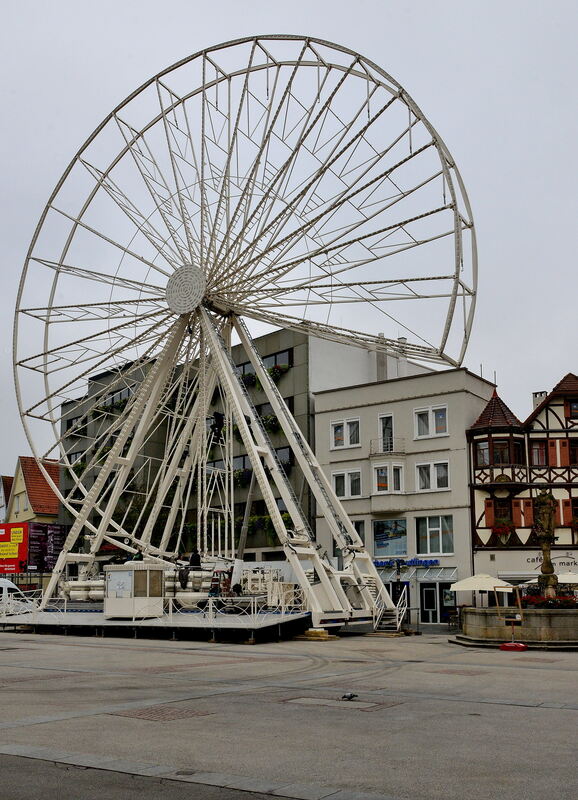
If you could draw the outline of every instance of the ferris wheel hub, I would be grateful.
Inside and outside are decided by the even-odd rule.
[[[169,279],[166,289],[166,300],[170,310],[179,315],[191,313],[199,306],[203,299],[206,287],[206,279],[202,270],[194,265],[188,265],[177,269]]]

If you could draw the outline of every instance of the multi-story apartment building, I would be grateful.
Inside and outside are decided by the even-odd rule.
[[[534,396],[534,409],[525,422],[519,421],[496,393],[474,424],[467,430],[471,456],[470,491],[471,498],[474,564],[475,571],[490,573],[516,584],[536,576],[540,570],[541,552],[534,531],[534,500],[543,489],[551,492],[556,501],[556,537],[552,557],[555,566],[564,571],[578,567],[578,376],[568,373],[551,392],[537,392]]]
[[[408,587],[410,605],[418,611],[420,620],[425,623],[444,622],[455,607],[455,595],[449,588],[452,582],[470,574],[472,565],[468,495],[468,450],[465,432],[479,416],[492,394],[494,385],[464,369],[453,369],[317,392],[315,396],[315,431],[317,456],[373,558],[394,597],[403,583]],[[330,554],[337,555],[323,519],[317,519],[317,538]]]
[[[314,444],[314,433],[312,393],[351,383],[358,383],[427,370],[397,358],[314,338],[292,331],[277,331],[257,338],[255,344],[306,439]],[[103,434],[119,414],[144,377],[144,371],[130,363],[120,369],[89,377],[86,395],[62,407],[62,434],[75,472],[82,476],[86,487],[91,486],[99,466],[88,468],[96,454],[104,456],[111,443]],[[293,465],[293,458],[283,434],[264,393],[254,377],[254,371],[241,345],[233,345],[231,354],[240,376],[261,418],[279,458],[313,528],[315,524],[313,503],[308,488]],[[282,560],[284,554],[270,523],[263,500],[256,488],[251,508],[248,539],[245,554],[246,560]],[[131,494],[154,482],[155,471],[161,460],[166,438],[166,424],[158,424],[133,468],[134,475],[122,500],[119,517],[130,500]],[[234,513],[238,529],[244,513],[252,469],[242,443],[236,439],[233,444],[233,461],[235,492]],[[196,526],[196,498],[193,491],[187,513],[187,534],[181,543],[184,551],[192,547]],[[61,489],[67,494],[74,488],[71,476],[63,468],[60,478]],[[218,470],[221,465],[216,452],[209,465]],[[217,394],[209,412],[222,409]],[[69,515],[62,510],[59,521],[70,524]],[[76,492],[75,502],[82,503],[82,493]],[[284,510],[282,500],[278,498],[279,507]]]

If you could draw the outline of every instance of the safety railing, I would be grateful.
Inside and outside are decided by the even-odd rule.
[[[168,598],[166,612],[169,617],[190,614],[201,614],[205,623],[209,625],[227,622],[243,623],[243,627],[252,625],[257,626],[267,617],[272,615],[281,616],[287,616],[303,613],[307,610],[302,590],[296,589],[282,592],[278,600],[272,600],[267,594],[251,596],[225,597],[209,597],[200,601],[194,606],[183,605],[178,599]]]
[[[20,592],[16,592],[8,594],[4,597],[0,595],[0,617],[10,616],[33,612],[37,610],[42,594],[42,589]]]

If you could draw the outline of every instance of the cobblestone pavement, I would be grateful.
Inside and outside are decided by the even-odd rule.
[[[576,695],[578,652],[516,653],[456,647],[441,634],[397,639],[350,636],[323,642],[291,641],[249,647],[231,644],[53,636],[0,632],[0,762],[4,787],[11,786],[10,800],[25,798],[106,798],[139,796],[140,800],[156,797],[160,784],[166,798],[196,798],[199,787],[210,787],[202,797],[272,796],[322,800],[379,800],[485,800],[489,798],[541,800],[546,792],[561,800],[578,797],[575,745],[578,699]],[[352,702],[340,700],[345,691],[358,695]]]

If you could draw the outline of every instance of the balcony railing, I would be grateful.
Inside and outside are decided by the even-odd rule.
[[[381,437],[370,441],[370,454],[373,455],[396,454],[405,454],[405,439],[398,437]]]

